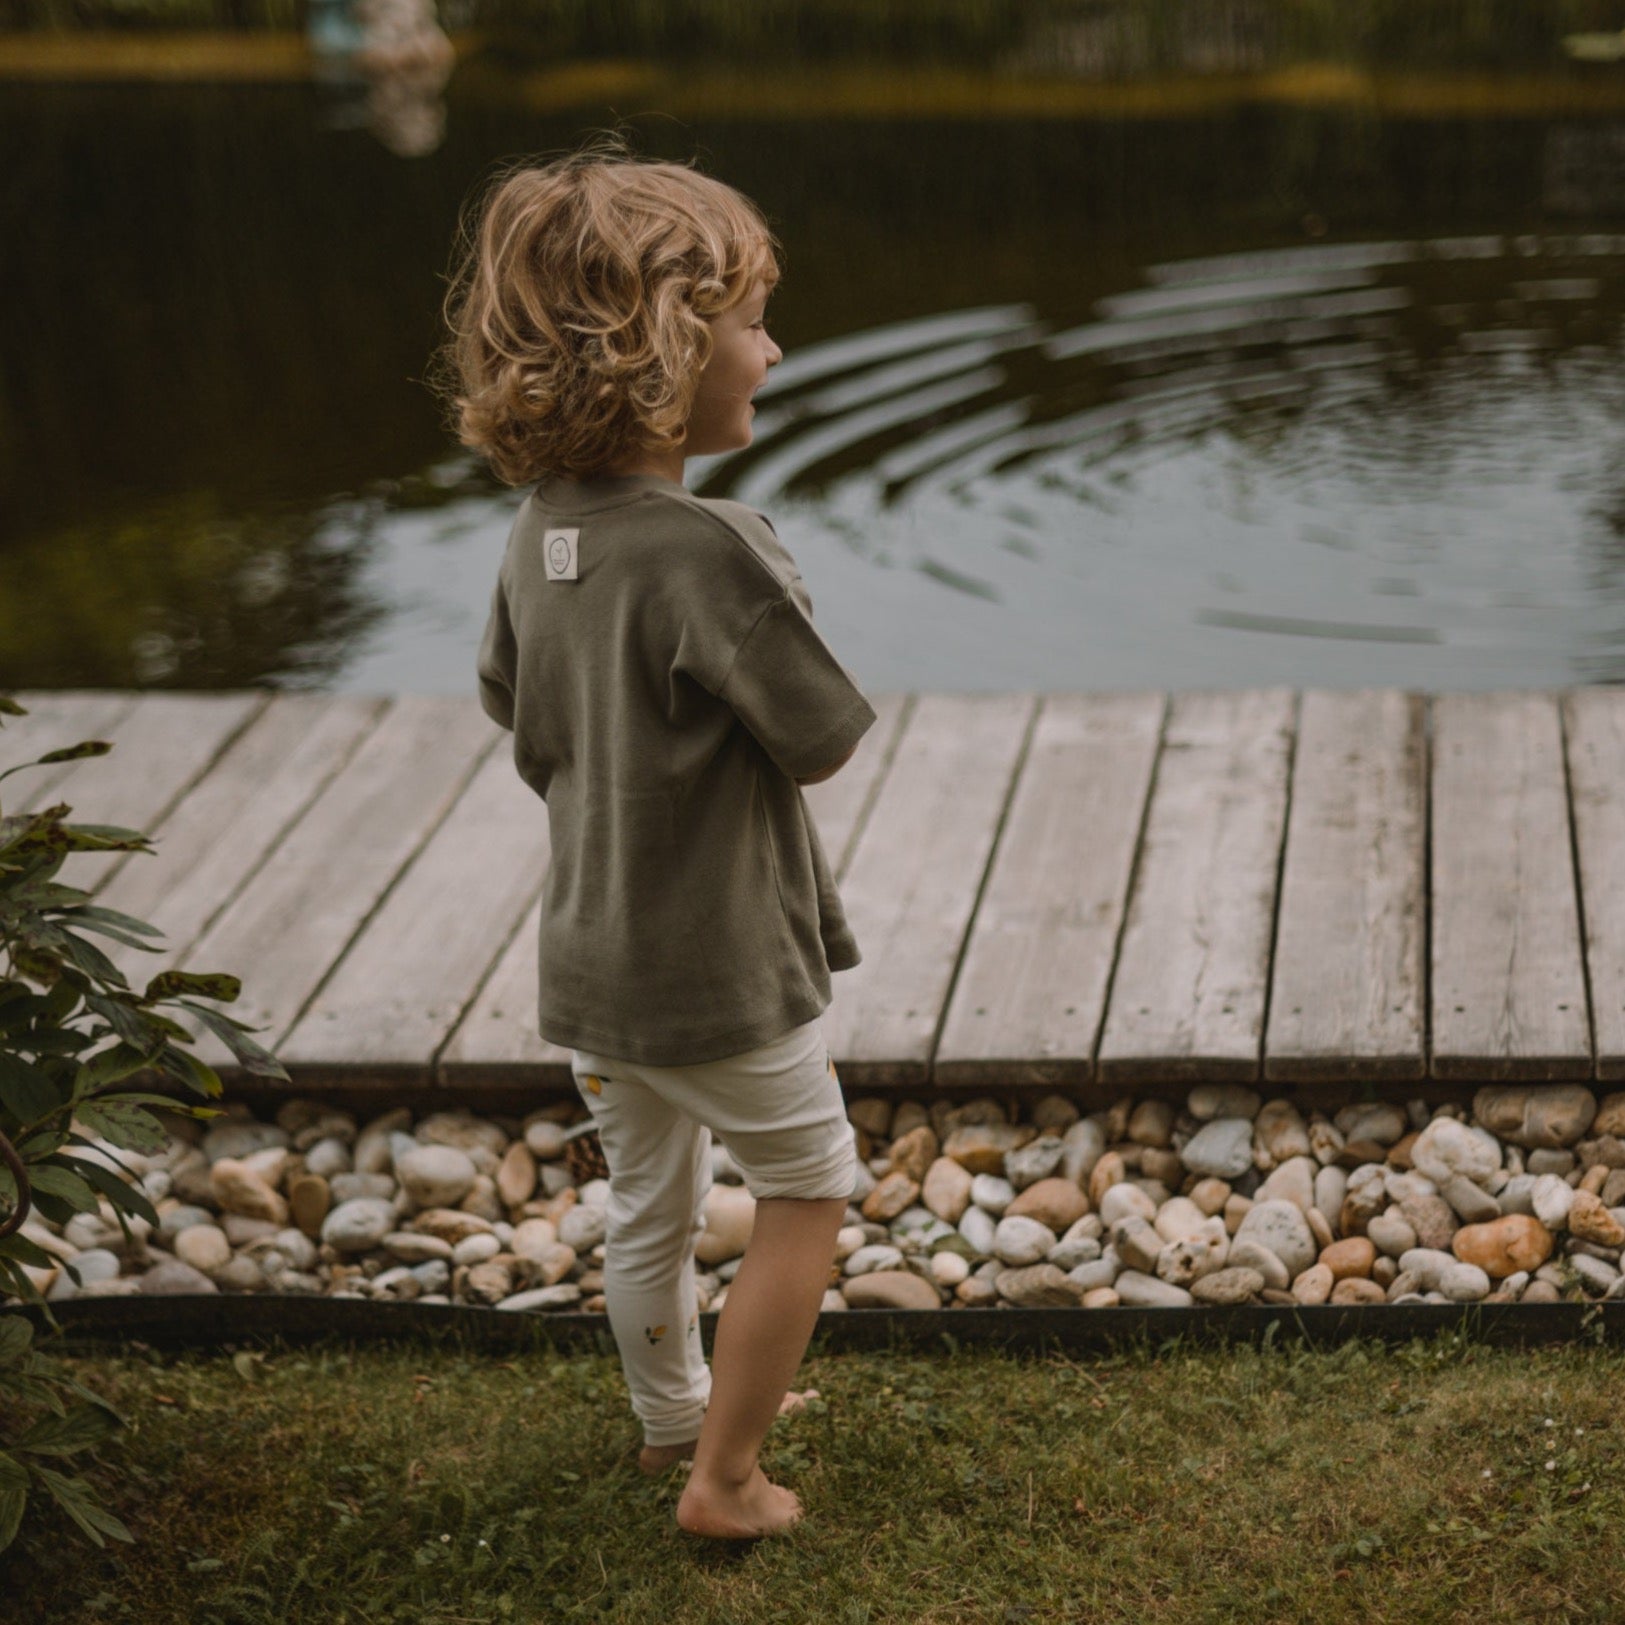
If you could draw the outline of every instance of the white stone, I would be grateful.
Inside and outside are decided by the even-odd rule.
[[[1118,1294],[1120,1303],[1126,1307],[1186,1307],[1192,1305],[1194,1301],[1189,1291],[1138,1271],[1124,1270],[1111,1284]]]
[[[1157,1203],[1141,1186],[1126,1180],[1108,1188],[1102,1195],[1098,1211],[1101,1222],[1108,1228],[1124,1218],[1137,1217],[1152,1222],[1157,1214]]]
[[[1061,1175],[1081,1187],[1086,1185],[1088,1175],[1105,1150],[1105,1138],[1100,1124],[1093,1118],[1085,1117],[1072,1124],[1063,1136],[1063,1154],[1060,1167]]]
[[[1043,1261],[1056,1244],[1058,1239],[1053,1231],[1037,1220],[1025,1215],[1001,1219],[994,1230],[991,1250],[997,1258],[1015,1268]]]
[[[1157,1232],[1165,1241],[1176,1242],[1186,1240],[1204,1232],[1209,1217],[1188,1197],[1174,1196],[1163,1204],[1152,1221]]]
[[[1440,1269],[1436,1287],[1447,1299],[1458,1302],[1475,1301],[1486,1296],[1491,1288],[1490,1278],[1482,1268],[1472,1264],[1459,1261]]]
[[[1254,1203],[1242,1220],[1235,1237],[1236,1242],[1251,1241],[1263,1247],[1282,1261],[1291,1277],[1295,1277],[1316,1262],[1318,1249],[1303,1210],[1290,1201],[1272,1200]]]
[[[231,1245],[223,1230],[212,1224],[195,1224],[187,1227],[177,1234],[172,1244],[172,1250],[175,1256],[191,1267],[207,1274],[224,1266],[231,1258]]]
[[[395,1163],[396,1178],[417,1208],[456,1207],[472,1188],[478,1172],[473,1161],[466,1151],[447,1144],[416,1144]]]
[[[843,1267],[843,1273],[850,1277],[881,1270],[894,1270],[905,1268],[904,1256],[897,1247],[882,1243],[861,1246],[847,1258]]]
[[[978,1255],[986,1255],[992,1252],[998,1221],[981,1208],[972,1203],[962,1216],[957,1227],[958,1231]]]
[[[1392,1208],[1368,1221],[1366,1234],[1380,1253],[1396,1259],[1417,1245],[1416,1231],[1397,1208]]]
[[[588,1250],[605,1240],[607,1229],[607,1215],[602,1207],[579,1202],[564,1213],[557,1225],[558,1240],[570,1246],[580,1253]]]
[[[1555,1232],[1564,1228],[1575,1197],[1575,1191],[1562,1176],[1552,1173],[1535,1178],[1530,1194],[1532,1212],[1546,1228]],[[1502,1201],[1504,1210],[1505,1190],[1503,1190]]]
[[[1436,1117],[1417,1137],[1411,1147],[1411,1159],[1416,1170],[1441,1187],[1452,1175],[1461,1174],[1470,1180],[1481,1181],[1502,1164],[1500,1144],[1488,1131],[1444,1117]]]
[[[972,1203],[995,1217],[1001,1216],[1015,1197],[1016,1190],[1012,1182],[996,1175],[984,1173],[973,1176],[970,1195]]]
[[[1253,1166],[1252,1123],[1248,1118],[1232,1117],[1219,1118],[1205,1124],[1185,1145],[1180,1155],[1186,1167],[1200,1176],[1230,1179],[1237,1178]]]
[[[379,1244],[384,1236],[397,1227],[394,1207],[390,1202],[375,1198],[362,1197],[342,1203],[327,1214],[321,1226],[321,1240],[341,1251],[365,1251]]]
[[[465,1237],[450,1248],[450,1259],[456,1266],[471,1266],[489,1260],[502,1250],[501,1242],[493,1232],[482,1232]]]

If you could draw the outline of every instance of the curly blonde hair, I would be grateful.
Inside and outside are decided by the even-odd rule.
[[[685,164],[636,159],[615,134],[544,164],[522,161],[497,174],[465,212],[444,311],[451,338],[440,348],[434,385],[449,405],[450,426],[463,444],[484,454],[501,481],[521,486],[551,475],[588,478],[646,450],[666,451],[681,443],[702,371],[712,351],[710,320],[748,296],[758,281],[779,282],[781,246],[757,207],[739,192]]]

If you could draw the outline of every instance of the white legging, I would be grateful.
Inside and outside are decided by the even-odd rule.
[[[754,1198],[826,1199],[852,1196],[857,1182],[857,1151],[834,1066],[817,1018],[765,1046],[720,1060],[676,1067],[657,1066],[572,1050],[573,1078],[595,1122],[610,1172],[604,1274],[607,1311],[636,1414],[648,1445],[678,1444],[697,1437],[710,1394],[710,1376],[699,1331],[693,1250],[704,1229],[704,1202],[712,1183],[712,1135],[726,1147]]]

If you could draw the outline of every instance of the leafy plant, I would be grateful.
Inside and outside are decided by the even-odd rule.
[[[246,1035],[254,1030],[195,999],[231,1003],[241,991],[238,978],[218,973],[163,972],[138,995],[115,964],[79,932],[90,931],[148,952],[160,951],[139,937],[163,934],[146,922],[90,902],[90,893],[54,879],[74,851],[156,850],[142,833],[114,826],[66,823],[71,807],[60,803],[0,819],[0,1169],[0,1290],[39,1305],[56,1333],[63,1329],[22,1266],[50,1267],[56,1260],[20,1229],[31,1207],[59,1225],[78,1212],[99,1212],[105,1198],[128,1239],[130,1213],[156,1226],[159,1218],[135,1176],[107,1147],[147,1153],[163,1150],[169,1136],[148,1105],[207,1120],[220,1109],[189,1104],[155,1088],[167,1080],[208,1099],[222,1095],[220,1075],[186,1048],[193,1035],[159,1007],[184,1008],[222,1039],[248,1072],[288,1080],[276,1059]],[[32,1345],[33,1324],[23,1316],[0,1314],[0,1553],[13,1543],[32,1488],[43,1488],[94,1542],[134,1539],[122,1522],[97,1505],[86,1481],[40,1463],[93,1448],[127,1422],[116,1408],[66,1375]],[[93,740],[56,750],[0,774],[108,753],[112,744]],[[0,694],[0,718],[29,714],[13,698]],[[25,1423],[22,1407],[42,1405],[51,1413]],[[103,1166],[104,1157],[127,1173],[128,1183]],[[62,1264],[75,1284],[83,1284],[74,1264]]]

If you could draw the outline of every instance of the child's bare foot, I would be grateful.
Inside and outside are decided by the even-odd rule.
[[[692,1459],[698,1439],[678,1444],[655,1446],[646,1444],[639,1453],[638,1464],[643,1473],[652,1475],[663,1471],[681,1459]],[[782,1400],[779,1412],[780,1416],[803,1410],[807,1399],[819,1397],[819,1391],[813,1387],[801,1392],[788,1391]]]
[[[676,1509],[677,1522],[686,1532],[714,1539],[753,1539],[785,1529],[803,1517],[802,1503],[792,1490],[770,1483],[758,1465],[742,1486],[698,1482],[691,1476]]]

